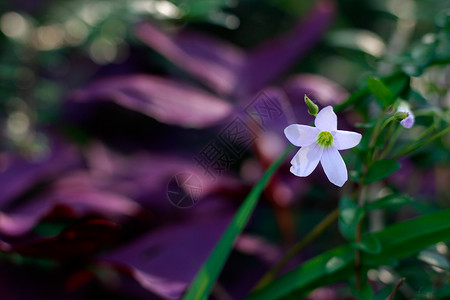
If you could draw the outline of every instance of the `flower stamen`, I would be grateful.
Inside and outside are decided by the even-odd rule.
[[[317,144],[323,148],[327,148],[333,145],[333,137],[331,133],[327,131],[323,131],[318,134],[316,142],[317,142]]]

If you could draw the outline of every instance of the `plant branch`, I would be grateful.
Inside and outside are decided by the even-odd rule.
[[[404,283],[405,279],[406,278],[401,278],[398,282],[394,288],[394,289],[390,295],[385,299],[387,300],[393,300],[395,295],[402,284]]]
[[[361,286],[361,280],[360,282],[361,274],[361,253],[359,249],[355,249],[355,282],[356,290],[360,290]],[[367,187],[368,186],[363,183],[362,183],[364,180],[362,179],[359,193],[358,198],[358,207],[363,207],[365,204],[365,200],[367,191]],[[362,236],[362,219],[358,221],[356,229],[355,238],[355,242],[357,243],[361,242]]]
[[[408,147],[407,147],[395,155],[394,154],[393,158],[397,158],[404,155],[414,151],[423,146],[431,142],[445,134],[450,131],[450,127],[447,127],[426,140],[420,143],[415,144]]]
[[[403,127],[401,126],[395,126],[395,122],[391,124],[391,129],[395,127],[395,130],[390,130],[388,137],[389,142],[388,143],[386,147],[384,149],[380,156],[380,159],[382,159],[386,157],[392,149],[394,146],[401,132]]]
[[[296,255],[325,231],[326,229],[338,219],[339,214],[339,210],[337,208],[329,214],[318,224],[308,233],[306,237],[295,244],[284,256],[280,261],[267,272],[265,274],[259,282],[255,285],[254,290],[260,289],[272,280],[285,265]]]

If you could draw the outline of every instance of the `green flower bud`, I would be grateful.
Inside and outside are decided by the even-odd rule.
[[[313,116],[317,116],[319,110],[318,106],[311,101],[305,93],[304,100],[308,108],[308,113]]]

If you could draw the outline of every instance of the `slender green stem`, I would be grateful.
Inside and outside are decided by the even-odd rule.
[[[437,126],[434,123],[433,125],[428,127],[425,131],[423,131],[421,135],[415,139],[417,141],[422,140],[422,139],[427,137],[430,136],[431,133],[435,130]]]
[[[357,290],[360,290],[361,286],[361,253],[359,249],[355,249],[355,285]],[[362,179],[359,193],[358,198],[358,205],[359,207],[363,207],[365,205],[365,201],[367,189],[367,185],[364,184],[364,179]],[[361,242],[362,236],[362,217],[361,219],[357,224],[355,236],[355,242],[357,243]]]
[[[369,143],[369,147],[374,147],[378,138],[381,126],[382,126],[384,117],[384,111],[382,114],[377,121],[377,122],[372,133],[371,139],[370,139]]]
[[[391,122],[396,119],[392,116],[385,121],[381,127],[381,128],[378,135],[382,133],[383,132],[385,127],[390,123],[391,125],[388,131],[385,136],[386,136],[385,140],[390,140],[390,137],[395,126],[396,122]],[[372,159],[374,161],[376,161],[378,158],[379,154],[381,151],[381,149],[379,148],[375,148],[373,152]],[[378,140],[378,137],[377,138]]]
[[[391,123],[391,128],[395,128],[395,130],[392,134],[391,130],[389,136],[388,134],[388,139],[389,141],[387,145],[384,149],[380,156],[380,159],[382,159],[386,157],[392,149],[394,146],[399,136],[402,131],[403,126],[395,126],[395,123]]]
[[[369,147],[372,149],[369,153],[368,160],[365,166],[369,166],[374,160],[375,155],[378,153],[373,149],[380,134],[388,123],[390,118],[383,123],[383,120],[385,115],[385,111],[383,111],[377,122],[373,131],[372,132],[369,143]],[[359,249],[355,249],[355,263],[354,267],[355,271],[355,284],[356,290],[360,290],[361,286],[361,253]],[[364,184],[367,168],[364,169],[362,173],[359,184],[360,185],[358,197],[358,207],[363,207],[365,204],[366,195],[368,186]],[[357,224],[355,235],[355,242],[357,243],[361,242],[362,236],[362,226],[363,218],[361,218]]]
[[[369,149],[370,149],[368,153],[366,162],[365,162],[367,166],[372,162],[374,157],[377,153],[377,151],[375,151],[375,146],[379,136],[383,129],[384,129],[386,122],[382,123],[385,115],[385,111],[383,111],[381,115],[378,119],[376,124],[371,134],[371,137],[369,141]]]
[[[384,117],[384,111],[382,114],[377,121],[377,122],[374,128],[369,142],[369,146],[370,150],[368,154],[367,160],[369,161],[373,158],[374,152],[374,148],[380,132],[380,128],[382,125],[382,124]]]
[[[450,127],[447,127],[426,140],[420,143],[415,144],[407,147],[398,153],[393,156],[393,158],[397,158],[404,155],[414,151],[423,146],[431,142],[445,134],[450,131]]]
[[[260,289],[271,281],[286,264],[302,250],[319,236],[332,224],[338,219],[339,214],[339,210],[335,209],[329,214],[318,224],[308,233],[306,237],[295,244],[283,257],[280,261],[267,272],[265,274],[259,282],[255,285],[254,290]]]
[[[429,126],[426,130],[422,132],[420,136],[416,138],[414,142],[408,145],[405,149],[417,145],[417,141],[419,141],[429,136],[435,129],[437,124],[441,121],[442,117],[441,115],[437,120],[434,121],[433,125]],[[383,153],[380,158],[383,158],[387,156],[387,155],[392,149],[402,129],[402,126],[398,126],[398,127],[393,136],[389,138],[389,142]]]
[[[383,132],[384,128],[391,122],[395,120],[395,117],[393,116],[389,117],[391,118],[386,119],[381,127],[380,132]]]

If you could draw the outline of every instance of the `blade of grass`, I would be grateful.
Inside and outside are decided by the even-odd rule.
[[[261,194],[276,171],[284,161],[288,155],[294,148],[291,144],[285,151],[267,170],[262,177],[254,187],[241,205],[238,211],[205,263],[197,274],[190,287],[182,299],[187,300],[202,300],[207,298],[225,263],[232,249],[235,240],[242,231],[247,223],[255,207]]]

